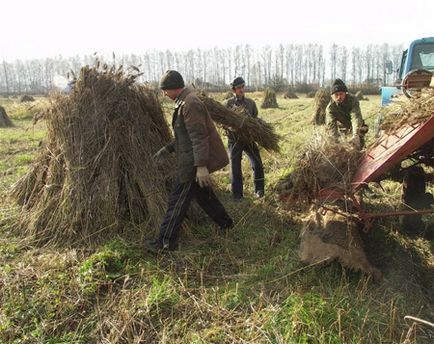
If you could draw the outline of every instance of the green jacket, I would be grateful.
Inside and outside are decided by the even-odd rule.
[[[181,182],[187,182],[195,179],[196,171],[196,167],[201,166],[206,166],[211,173],[225,167],[229,162],[228,157],[222,141],[210,116],[204,104],[191,89],[185,88],[175,100],[176,104],[172,119],[172,125],[175,137],[175,140],[166,146],[169,151],[176,153],[178,173],[179,178]]]
[[[326,120],[328,129],[334,137],[338,138],[340,134],[346,135],[353,134],[354,135],[359,134],[359,130],[364,123],[362,116],[358,99],[354,96],[350,94],[347,94],[345,99],[342,104],[338,104],[331,100],[326,109]]]

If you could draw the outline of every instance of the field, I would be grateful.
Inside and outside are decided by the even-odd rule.
[[[273,187],[279,179],[293,168],[298,153],[314,133],[315,129],[310,123],[314,100],[300,95],[299,99],[285,99],[278,97],[279,109],[259,109],[260,117],[274,125],[282,138],[282,154],[262,153],[266,178],[266,197],[258,200],[253,197],[252,181],[247,160],[243,160],[246,199],[240,203],[232,202],[229,191],[228,168],[216,174],[218,195],[237,224],[224,238],[215,234],[213,224],[206,222],[183,229],[179,251],[162,256],[155,256],[145,252],[141,244],[143,239],[129,234],[129,228],[125,228],[125,235],[107,239],[103,244],[93,247],[38,247],[21,234],[16,219],[20,210],[8,196],[11,185],[23,175],[36,156],[46,133],[45,121],[33,122],[33,117],[48,101],[38,98],[36,105],[22,104],[12,99],[0,99],[15,127],[0,129],[0,343],[404,343],[434,343],[434,331],[403,319],[407,314],[433,322],[434,316],[434,275],[433,242],[426,239],[400,234],[398,218],[377,221],[370,233],[363,236],[368,259],[383,272],[384,280],[376,283],[359,272],[345,270],[337,262],[327,266],[303,265],[298,258],[299,235],[304,212],[286,209],[275,197]],[[394,209],[399,203],[400,183],[386,182],[369,196],[366,203],[373,209]],[[369,96],[369,100],[361,102],[362,112],[371,129],[381,101],[378,96]],[[262,93],[250,94],[260,106]],[[164,102],[165,109],[170,112],[171,102]],[[425,221],[434,221],[431,215]]]

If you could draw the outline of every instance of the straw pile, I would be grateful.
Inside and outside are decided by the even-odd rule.
[[[320,189],[331,187],[348,192],[351,188],[351,181],[363,153],[348,143],[337,143],[333,140],[325,136],[320,136],[312,141],[298,157],[294,166],[293,172],[280,180],[276,187],[276,191],[281,199],[286,199],[289,206],[309,205],[317,196]]]
[[[321,125],[325,124],[326,118],[326,110],[327,106],[330,101],[330,93],[325,89],[320,88],[315,94],[314,105],[314,114],[312,119],[312,123],[317,125]]]
[[[366,98],[361,90],[360,90],[356,92],[355,95],[356,99],[358,99],[360,101],[365,101],[369,99],[367,98]]]
[[[266,89],[264,94],[264,98],[261,108],[278,108],[278,104],[277,102],[276,95],[275,91],[274,91],[270,89]]]
[[[286,99],[298,99],[298,96],[290,89],[289,89],[284,93],[283,98]]]
[[[344,267],[354,270],[359,270],[366,274],[370,275],[377,281],[382,280],[382,273],[369,262],[363,248],[363,242],[355,222],[351,219],[329,211],[322,217],[317,211],[312,211],[310,215],[306,218],[301,235],[301,241],[299,255],[302,262],[306,264],[326,264],[336,260]],[[338,207],[335,211],[341,211]]]
[[[3,108],[5,107],[0,106],[0,127],[12,127],[13,125],[12,121],[10,119],[7,114],[5,109]]]
[[[32,102],[36,100],[31,96],[27,95],[26,95],[25,95],[21,97],[20,102]]]
[[[23,209],[20,221],[26,234],[42,242],[52,241],[58,243],[97,240],[122,231],[124,223],[148,224],[140,228],[156,228],[161,221],[167,198],[164,176],[169,175],[170,166],[159,172],[151,156],[160,148],[172,139],[160,105],[153,92],[143,86],[134,83],[138,75],[124,72],[122,67],[87,67],[83,67],[71,93],[67,95],[55,95],[51,101],[51,106],[45,114],[48,131],[47,144],[29,172],[15,184],[12,194]]]
[[[220,103],[207,96],[203,93],[198,93],[199,98],[202,100],[213,120],[225,129],[236,132],[243,141],[249,143],[256,143],[260,146],[269,151],[279,151],[279,137],[275,132],[273,126],[259,118],[254,118],[248,115],[245,109],[240,107],[234,110],[229,109]]]
[[[412,99],[403,98],[398,101],[391,103],[388,107],[384,108],[383,121],[381,127],[385,132],[390,134],[395,132],[405,125],[415,125],[423,122],[434,115],[434,89],[424,89],[418,98],[410,98]]]

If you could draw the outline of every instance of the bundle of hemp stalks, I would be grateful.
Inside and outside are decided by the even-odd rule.
[[[363,153],[348,143],[336,143],[333,139],[326,136],[318,136],[300,153],[294,165],[293,172],[281,179],[276,186],[276,190],[280,198],[285,200],[289,206],[310,205],[312,201],[317,197],[319,190],[326,188],[334,188],[348,192],[351,190],[351,181]]]
[[[6,111],[4,107],[0,106],[0,128],[7,127],[12,127],[14,126],[13,123],[8,116]]]
[[[245,109],[241,107],[234,109],[230,109],[206,95],[202,92],[198,92],[199,97],[203,102],[213,120],[225,129],[235,132],[239,137],[240,135],[242,141],[249,143],[256,143],[260,146],[269,151],[274,151],[279,152],[279,137],[276,133],[272,125],[259,118],[254,118],[248,115]]]
[[[268,108],[278,108],[278,105],[275,91],[271,89],[266,89],[264,93],[264,99],[260,107],[265,109]]]
[[[152,155],[171,140],[171,135],[159,103],[153,91],[135,83],[137,75],[123,70],[122,66],[117,68],[105,66],[83,67],[71,93],[54,95],[50,101],[51,106],[44,115],[48,131],[46,144],[28,173],[13,186],[12,195],[22,207],[19,226],[25,234],[42,243],[95,242],[121,232],[127,223],[141,224],[140,230],[155,229],[163,217],[167,197],[165,178],[172,170],[169,162],[162,172],[152,159]]]
[[[408,99],[403,97],[397,101],[384,108],[383,118],[383,122],[381,126],[382,130],[389,134],[395,133],[398,130],[405,125],[413,126],[426,121],[429,118],[434,115],[434,89],[430,88],[427,88],[422,90],[419,96]]]
[[[329,91],[325,89],[321,88],[316,91],[315,95],[314,104],[314,113],[313,117],[312,122],[317,125],[321,125],[325,124],[326,118],[326,109],[331,99],[330,95],[330,91]]]

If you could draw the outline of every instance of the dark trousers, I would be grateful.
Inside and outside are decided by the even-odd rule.
[[[245,152],[249,159],[251,167],[252,167],[254,176],[254,186],[255,192],[264,191],[264,173],[263,166],[258,147],[255,143],[251,144],[244,143],[240,141],[229,141],[228,145],[230,156],[230,163],[231,161],[230,172],[232,193],[235,198],[241,198],[243,195],[243,181],[241,165],[242,153]]]
[[[194,181],[183,183],[177,180],[169,196],[168,209],[160,227],[159,240],[161,242],[175,243],[182,223],[185,217],[192,200],[194,198],[199,205],[212,220],[223,229],[232,226],[232,220],[221,203],[217,198],[211,187],[204,187],[202,188]]]

